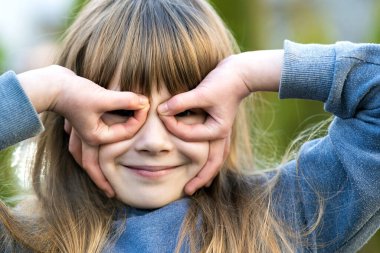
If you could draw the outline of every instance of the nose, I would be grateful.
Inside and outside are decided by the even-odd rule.
[[[149,115],[145,123],[136,135],[136,139],[134,147],[137,152],[142,153],[149,155],[159,155],[166,154],[173,150],[174,145],[171,140],[169,132],[166,129],[164,125],[160,119],[159,119],[158,115],[154,114],[155,115]]]

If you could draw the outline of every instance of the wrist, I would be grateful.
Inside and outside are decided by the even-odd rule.
[[[248,86],[244,75],[246,75],[242,69],[244,68],[244,62],[243,64],[244,59],[243,54],[234,54],[236,55],[231,55],[226,58],[222,61],[219,64],[215,70],[222,74],[219,75],[227,77],[223,80],[229,84],[233,84],[233,87],[229,87],[231,88],[230,92],[233,92],[240,100],[250,95],[252,91],[249,86]]]
[[[73,81],[69,80],[76,74],[70,70],[65,68],[58,65],[51,65],[47,71],[48,77],[51,83],[50,97],[50,101],[48,109],[49,111],[53,111],[63,115],[64,108],[63,107],[68,105],[63,102],[62,104],[61,100],[64,100],[64,93],[70,91],[70,87],[67,86]]]
[[[54,66],[50,66],[48,67],[32,70],[18,74],[17,77],[24,91],[29,98],[33,105],[36,111],[39,113],[46,111],[51,110],[55,100],[59,93],[61,86],[54,81],[57,78],[54,74]]]
[[[241,71],[241,75],[243,80],[247,87],[251,92],[264,91],[278,91],[281,77],[281,73],[283,61],[283,50],[265,50],[261,51],[255,51],[242,53],[237,56],[240,57],[239,64],[239,71]]]

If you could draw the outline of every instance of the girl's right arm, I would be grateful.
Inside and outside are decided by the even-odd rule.
[[[1,124],[0,149],[38,133],[43,128],[36,114],[46,111],[54,111],[68,119],[84,141],[92,145],[118,141],[133,136],[145,121],[146,112],[149,102],[146,97],[129,92],[119,92],[107,90],[63,67],[54,65],[29,71],[16,75],[10,71],[1,76],[0,80],[1,98],[0,102]],[[107,125],[100,119],[104,112],[121,109],[137,110],[137,115],[135,120],[123,124]]]

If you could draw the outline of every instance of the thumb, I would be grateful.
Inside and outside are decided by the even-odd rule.
[[[172,98],[165,102],[159,105],[157,109],[158,113],[162,116],[172,116],[189,109],[199,108],[203,108],[207,106],[207,101],[199,90],[199,88],[196,88],[196,89],[183,93],[175,95]]]
[[[148,98],[142,95],[136,94],[132,92],[124,92],[108,90],[104,90],[103,99],[102,103],[97,103],[102,105],[102,111],[109,111],[121,109],[130,110],[136,110],[141,109],[148,105],[150,103],[149,102]]]

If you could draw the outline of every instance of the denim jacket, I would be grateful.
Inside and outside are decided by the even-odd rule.
[[[297,159],[284,164],[279,170],[279,180],[274,192],[277,200],[275,204],[276,210],[286,223],[296,230],[303,231],[315,223],[320,206],[323,211],[319,226],[306,237],[307,242],[297,248],[297,252],[356,252],[376,231],[380,225],[380,61],[380,45],[340,42],[333,45],[303,45],[286,41],[284,47],[285,55],[279,94],[280,98],[294,98],[318,100],[324,103],[325,110],[335,115],[326,136],[307,142],[302,146]],[[151,211],[134,210],[128,219],[126,228],[110,252],[173,252],[177,242],[177,238],[181,224],[187,211],[189,199],[183,198],[159,209]],[[0,77],[0,149],[33,135],[42,127],[26,96],[21,92],[15,75],[10,72]]]

